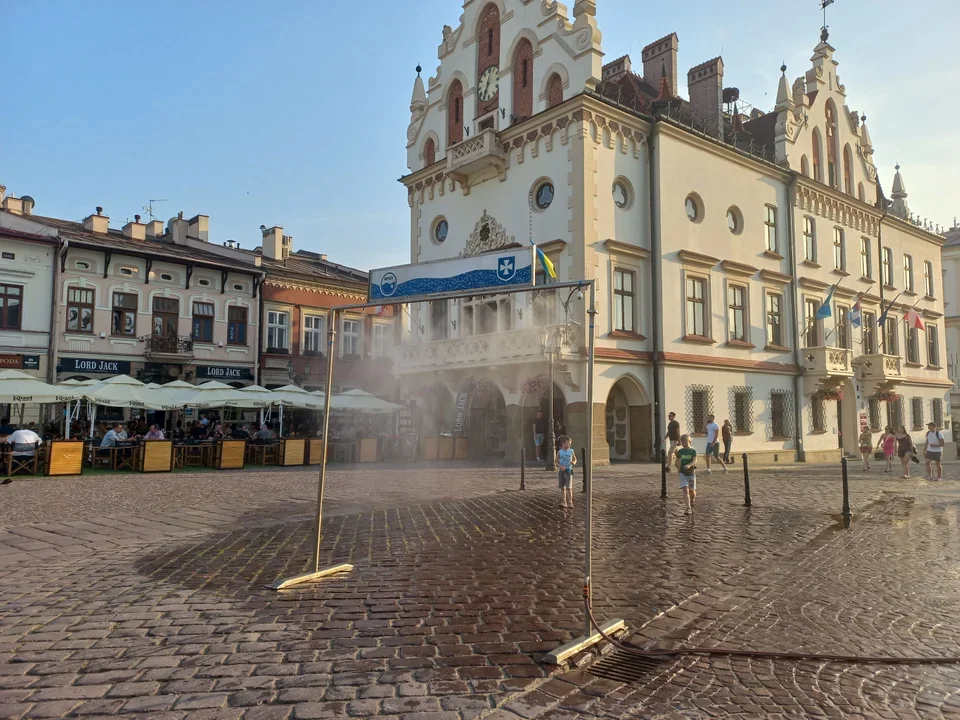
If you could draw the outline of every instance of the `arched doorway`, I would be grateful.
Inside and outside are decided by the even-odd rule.
[[[638,461],[649,460],[652,449],[652,421],[648,397],[641,383],[631,376],[626,375],[618,379],[609,392],[607,398],[605,412],[605,427],[610,461]]]
[[[499,388],[490,380],[472,380],[466,391],[468,395],[466,411],[470,458],[476,460],[501,459],[505,456],[507,441],[507,418],[505,401]]]
[[[534,439],[534,426],[537,420],[536,413],[541,412],[544,429],[548,431],[549,425],[549,379],[546,374],[529,380],[523,384],[523,396],[521,401],[522,411],[521,420],[522,446],[526,448],[528,459],[537,457]],[[559,424],[560,433],[568,433],[565,395],[560,385],[555,382],[553,392],[554,422]],[[546,431],[542,451],[546,454],[549,443]]]

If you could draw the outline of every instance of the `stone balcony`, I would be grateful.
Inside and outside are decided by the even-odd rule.
[[[496,130],[487,128],[449,148],[447,152],[447,174],[458,181],[465,190],[469,189],[472,177],[490,169],[494,169],[497,175],[502,178],[505,172],[506,164],[506,156],[498,143]]]
[[[420,371],[492,366],[530,362],[543,362],[539,337],[541,331],[537,327],[416,344],[401,345],[396,351],[396,369],[398,373],[410,373]],[[573,339],[572,346],[564,348],[564,358],[577,356],[580,337]]]
[[[870,354],[856,359],[860,377],[865,383],[872,385],[874,390],[889,390],[903,382],[902,361],[901,357],[896,355]]]
[[[808,394],[819,390],[832,389],[840,386],[848,379],[854,377],[854,370],[852,362],[853,356],[852,350],[841,348],[819,346],[801,349],[801,362]]]

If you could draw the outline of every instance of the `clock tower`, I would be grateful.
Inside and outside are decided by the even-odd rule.
[[[492,112],[496,112],[499,106],[500,41],[501,29],[501,20],[499,7],[491,1],[481,12],[477,35],[477,101],[476,118],[480,118]]]

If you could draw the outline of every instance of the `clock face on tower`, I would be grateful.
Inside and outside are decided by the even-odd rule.
[[[479,78],[478,87],[478,96],[480,100],[486,102],[493,98],[498,92],[499,68],[495,66],[491,66],[485,70]]]

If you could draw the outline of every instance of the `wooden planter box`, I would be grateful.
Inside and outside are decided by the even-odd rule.
[[[469,443],[467,438],[457,437],[459,438],[455,438],[455,453],[454,458],[458,460],[469,459]]]
[[[324,439],[312,438],[307,441],[307,465],[317,465],[322,463],[324,450]]]
[[[280,444],[278,464],[282,466],[305,465],[306,440],[302,438],[292,438],[290,439],[281,439]]]
[[[246,447],[246,440],[220,440],[217,444],[216,450],[215,465],[216,469],[242,469],[244,466]]]
[[[171,472],[173,468],[173,440],[144,440],[140,449],[139,470],[144,473],[161,472]]]
[[[423,446],[422,451],[423,460],[436,460],[438,457],[440,438],[424,438],[422,442]]]
[[[46,450],[46,465],[45,472],[47,476],[70,475],[81,475],[86,443],[82,441],[55,440],[50,442]]]
[[[455,439],[452,437],[439,437],[438,459],[443,460],[449,460],[454,458]]]
[[[358,453],[357,462],[364,463],[377,462],[378,458],[378,440],[375,438],[363,438],[358,441]]]

